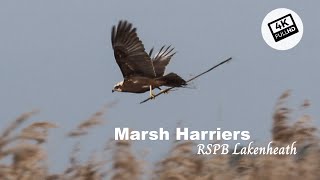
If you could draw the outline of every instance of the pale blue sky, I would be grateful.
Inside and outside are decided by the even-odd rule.
[[[28,1],[0,1],[0,109],[1,129],[21,113],[37,108],[42,112],[31,120],[48,120],[58,124],[60,128],[53,130],[49,140],[50,161],[54,171],[62,169],[74,141],[65,138],[65,134],[80,122],[102,107],[106,103],[118,100],[118,104],[106,114],[107,124],[92,130],[91,134],[81,140],[82,147],[88,152],[102,147],[108,139],[113,137],[114,127],[130,127],[137,130],[151,130],[161,127],[174,129],[178,121],[182,121],[184,126],[196,129],[208,130],[220,127],[226,130],[250,130],[252,139],[263,143],[270,139],[271,121],[274,105],[278,96],[287,89],[293,89],[293,94],[290,100],[292,107],[296,107],[306,99],[310,99],[312,105],[308,113],[316,119],[320,117],[319,55],[320,29],[318,2],[302,1],[276,1],[272,2],[244,1],[222,1],[218,2],[208,1],[111,1],[57,0],[53,1],[32,0]],[[173,45],[178,52],[173,58],[167,70],[175,72],[187,79],[232,55],[233,61],[217,69],[192,83],[197,89],[182,89],[160,97],[153,101],[140,105],[140,101],[148,97],[148,93],[142,94],[111,93],[112,86],[123,78],[114,59],[110,39],[111,27],[122,19],[126,19],[134,24],[138,29],[138,33],[147,50],[153,47],[158,49],[163,45]],[[271,48],[263,41],[260,30],[262,21],[266,14],[272,10],[281,7],[289,8],[299,14],[304,24],[304,34],[299,45],[289,51],[278,51]],[[136,143],[138,149],[147,149],[151,150],[148,158],[153,160],[164,155],[168,149],[168,142],[147,141]]]

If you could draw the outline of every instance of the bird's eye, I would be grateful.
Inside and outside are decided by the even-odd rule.
[[[115,86],[115,89],[118,89],[119,87],[120,86]]]

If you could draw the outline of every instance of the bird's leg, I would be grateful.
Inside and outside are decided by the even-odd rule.
[[[155,96],[152,91],[152,86],[150,84],[149,88],[150,86],[150,99],[155,99]]]

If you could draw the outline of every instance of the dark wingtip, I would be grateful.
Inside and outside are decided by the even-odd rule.
[[[112,28],[111,37],[111,41],[113,45],[115,41],[115,37],[116,33],[115,34],[116,30],[116,26],[113,26]]]
[[[149,57],[151,57],[153,52],[154,48],[152,48],[149,53]]]
[[[136,32],[136,28],[132,28],[132,24],[130,23],[126,20],[119,20],[118,24],[113,26],[112,28],[111,37],[112,44],[113,44],[118,40],[120,40],[116,38],[122,38],[123,34],[125,34],[129,32],[133,33]]]

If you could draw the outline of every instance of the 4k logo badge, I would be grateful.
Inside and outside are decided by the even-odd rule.
[[[299,32],[298,28],[291,14],[288,14],[275,20],[267,24],[270,30],[275,41],[276,42],[277,42],[286,38],[290,36]]]
[[[293,11],[289,9],[283,8],[279,8],[273,10],[266,15],[261,25],[261,30],[262,36],[265,42],[271,47],[277,50],[288,50],[296,46],[300,41],[303,35],[303,30],[304,30],[302,21],[298,14]]]

